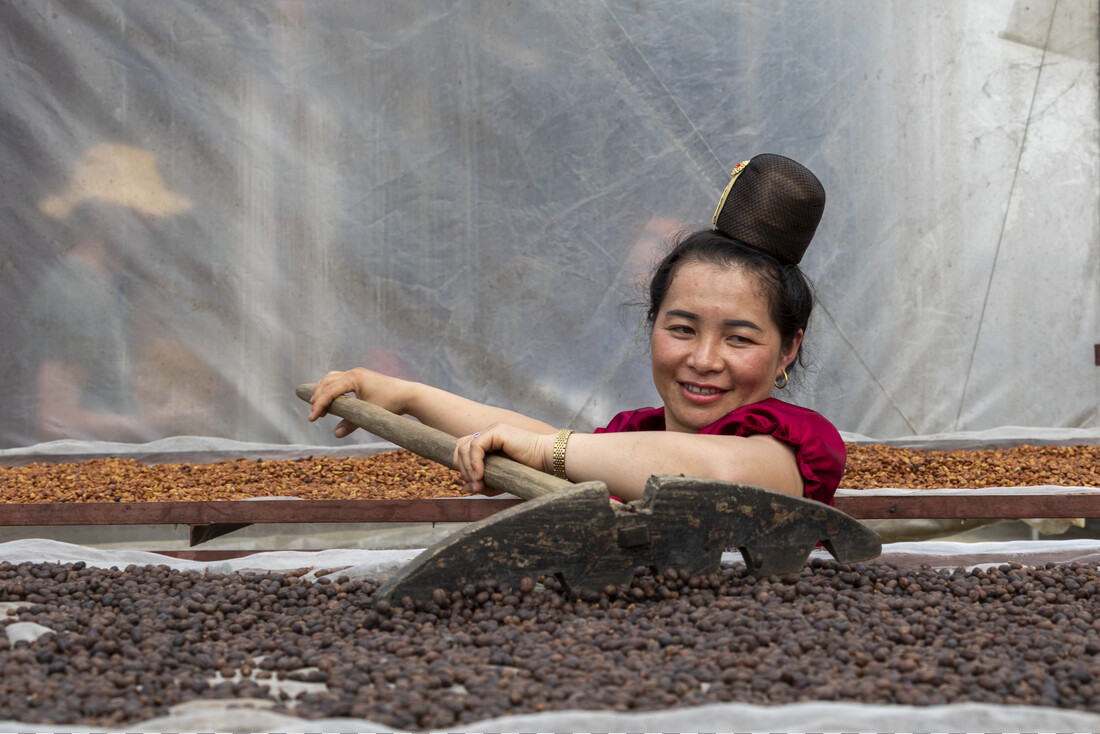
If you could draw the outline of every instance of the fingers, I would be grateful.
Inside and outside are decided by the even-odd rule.
[[[313,422],[327,414],[328,407],[334,398],[354,390],[354,384],[347,372],[329,372],[315,384],[310,400],[311,408],[308,420]]]
[[[342,420],[334,429],[334,436],[338,438],[344,438],[359,428],[356,425],[346,420]]]
[[[542,435],[503,423],[495,423],[477,433],[457,439],[452,464],[466,484],[466,490],[470,493],[479,493],[489,495],[501,494],[501,491],[487,487],[484,482],[485,458],[490,453],[499,452],[520,463],[547,473],[551,473],[553,434]]]
[[[503,449],[503,439],[499,424],[495,424],[482,431],[457,439],[452,465],[465,483],[464,490],[467,494],[479,494],[487,496],[496,496],[504,491],[492,488],[485,483],[485,462],[487,455]]]
[[[356,384],[351,372],[329,372],[315,384],[310,400],[311,407],[309,422],[315,421],[328,413],[328,408],[336,397],[356,391]],[[356,425],[346,420],[341,420],[334,429],[334,437],[343,439],[357,429]]]
[[[486,489],[484,482],[484,458],[492,443],[491,436],[487,436],[483,439],[480,432],[471,435],[458,438],[453,456],[452,463],[455,470],[459,472],[460,478],[465,482],[464,491],[469,494],[485,493]]]

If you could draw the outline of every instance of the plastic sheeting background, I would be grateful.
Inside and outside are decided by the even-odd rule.
[[[604,424],[617,410],[655,404],[639,310],[624,310],[670,232],[706,226],[732,165],[758,152],[785,153],[812,168],[829,192],[825,216],[803,264],[821,298],[807,341],[813,366],[792,398],[822,412],[844,430],[879,438],[1014,425],[1097,426],[1100,383],[1093,345],[1100,341],[1100,151],[1097,8],[1092,0],[884,3],[615,0],[563,3],[281,1],[237,3],[82,2],[13,2],[0,5],[0,239],[0,446],[36,443],[38,365],[50,350],[82,350],[82,369],[126,377],[132,425],[70,433],[79,438],[143,440],[189,434],[278,443],[332,443],[330,427],[310,426],[292,388],[331,369],[366,364],[581,429]],[[41,290],[79,236],[66,216],[75,202],[99,196],[145,212],[111,225],[109,240],[132,253],[103,280],[114,302],[78,306],[78,287]]]

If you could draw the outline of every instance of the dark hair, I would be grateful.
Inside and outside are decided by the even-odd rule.
[[[718,230],[704,229],[683,236],[657,265],[650,279],[647,318],[648,325],[652,330],[677,268],[687,262],[701,262],[726,267],[742,268],[760,283],[769,301],[769,314],[779,330],[784,348],[791,344],[800,329],[805,333],[815,302],[815,295],[812,285],[797,265],[782,262],[770,254],[732,238]],[[793,363],[802,363],[801,349]]]

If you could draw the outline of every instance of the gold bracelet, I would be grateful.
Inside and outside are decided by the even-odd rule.
[[[560,429],[556,435],[553,448],[553,475],[564,480],[568,480],[565,469],[565,456],[567,444],[570,436],[574,431],[570,429]]]

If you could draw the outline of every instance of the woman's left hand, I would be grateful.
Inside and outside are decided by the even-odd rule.
[[[482,494],[490,496],[501,494],[504,490],[486,487],[484,480],[485,456],[490,453],[502,452],[515,461],[538,470],[550,473],[552,469],[552,457],[554,434],[539,434],[504,423],[495,423],[474,434],[458,438],[453,458],[453,466],[466,484],[464,489],[469,494]]]

